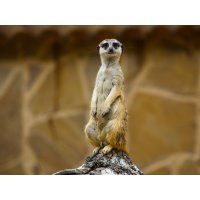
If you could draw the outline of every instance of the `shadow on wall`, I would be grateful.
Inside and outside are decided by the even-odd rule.
[[[129,130],[127,138],[130,155],[134,162],[146,174],[200,174],[200,99],[199,95],[200,89],[200,30],[198,26],[0,26],[0,33],[0,161],[0,174],[50,174],[65,168],[73,168],[79,166],[92,150],[85,138],[83,131],[88,118],[91,95],[100,62],[96,47],[101,40],[107,38],[117,38],[124,44],[125,48],[121,61],[122,68],[125,76],[126,101],[128,106],[129,124]]]

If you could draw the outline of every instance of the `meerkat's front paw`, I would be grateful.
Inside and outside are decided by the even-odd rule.
[[[110,111],[110,110],[109,106],[108,108],[104,109],[102,113],[101,112],[101,117],[105,117]]]
[[[113,148],[111,145],[108,145],[104,147],[102,151],[102,152],[104,155],[109,153]]]
[[[90,113],[93,118],[96,118],[96,114],[97,114],[96,108],[92,108],[91,112]]]

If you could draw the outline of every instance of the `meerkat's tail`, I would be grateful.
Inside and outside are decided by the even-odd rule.
[[[109,131],[106,137],[107,140],[110,145],[119,150],[121,150],[127,153],[128,153],[126,147],[126,140],[125,136],[127,131],[127,124],[126,120],[123,120],[115,119],[111,121],[110,121],[108,125],[109,126]]]

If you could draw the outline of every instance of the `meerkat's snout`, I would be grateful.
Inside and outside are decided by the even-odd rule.
[[[110,54],[114,53],[114,49],[112,47],[108,49],[108,53]]]

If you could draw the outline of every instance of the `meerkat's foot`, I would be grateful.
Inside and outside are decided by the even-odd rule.
[[[102,151],[102,152],[104,155],[109,153],[113,148],[111,145],[108,145],[104,147]]]
[[[97,147],[93,150],[92,154],[93,156],[97,154],[99,151],[101,147]]]

